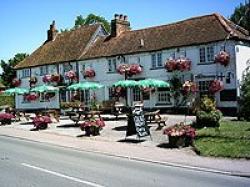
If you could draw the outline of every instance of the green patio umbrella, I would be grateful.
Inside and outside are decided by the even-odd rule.
[[[33,92],[40,92],[38,93],[47,92],[55,92],[60,90],[57,88],[57,87],[45,85],[40,85],[42,86],[37,86],[31,89],[30,91]]]
[[[113,86],[118,87],[123,87],[127,88],[139,86],[138,83],[138,81],[130,80],[121,80],[113,84]]]
[[[139,86],[138,83],[138,81],[130,80],[121,80],[117,82],[112,85],[116,87],[131,88]],[[128,105],[127,96],[127,94],[125,98],[126,104],[127,107]]]
[[[170,84],[167,82],[161,80],[153,79],[144,79],[146,80],[142,80],[138,81],[139,86],[144,87],[153,87],[157,88],[162,87],[170,87]]]
[[[22,95],[29,92],[29,90],[24,88],[20,88],[16,87],[17,88],[11,88],[4,91],[5,94],[9,95],[13,95],[18,94]]]
[[[74,84],[73,84],[67,87],[68,90],[94,90],[99,89],[103,87],[104,86],[100,84],[95,82],[82,82]]]
[[[170,87],[170,84],[167,82],[162,80],[154,79],[144,79],[146,80],[142,80],[138,81],[139,86],[146,88],[151,87],[157,88],[164,87]],[[151,90],[150,92],[150,109],[151,107]]]

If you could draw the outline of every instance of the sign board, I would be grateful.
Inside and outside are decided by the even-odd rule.
[[[150,132],[144,117],[143,111],[141,109],[137,109],[136,107],[136,109],[132,111],[132,113],[128,118],[128,123],[126,136],[128,136],[132,135],[137,134],[138,137],[142,137],[149,136],[150,134]]]

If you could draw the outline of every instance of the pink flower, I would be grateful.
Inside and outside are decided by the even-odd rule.
[[[215,61],[216,63],[220,63],[222,65],[227,66],[230,60],[230,56],[227,52],[223,51],[220,51],[215,57]]]

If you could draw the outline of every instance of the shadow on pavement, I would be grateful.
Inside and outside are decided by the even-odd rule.
[[[67,128],[74,127],[78,127],[81,125],[79,124],[66,124],[64,125],[59,125],[55,127],[60,128]]]
[[[127,125],[125,126],[120,126],[112,128],[112,130],[121,131],[126,131],[127,129]]]
[[[120,142],[131,143],[140,143],[146,141],[146,140],[130,139],[121,139],[123,140],[119,140],[116,142]]]

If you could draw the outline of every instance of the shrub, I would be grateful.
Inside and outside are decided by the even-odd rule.
[[[220,119],[222,118],[222,113],[218,110],[217,110],[215,106],[216,104],[214,100],[206,96],[201,100],[200,109],[196,114],[196,126],[201,128],[204,127],[219,127],[220,123]]]
[[[9,105],[7,106],[14,107],[15,105],[14,96],[2,95],[0,95],[0,106]]]
[[[241,89],[241,93],[240,106],[239,116],[244,118],[245,120],[250,121],[250,114],[249,116],[250,112],[250,73],[248,73],[245,78],[242,85]]]

